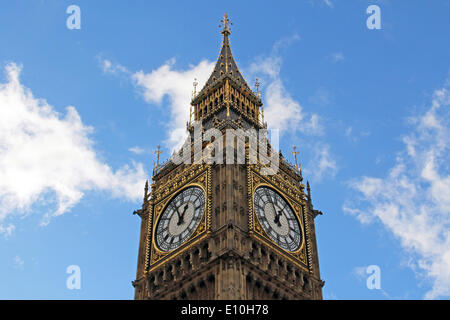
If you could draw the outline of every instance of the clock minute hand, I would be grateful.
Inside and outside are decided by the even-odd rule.
[[[183,219],[186,211],[187,211],[188,207],[188,204],[186,204],[183,209],[183,211],[181,215],[182,220]]]
[[[279,218],[281,214],[281,210],[280,210],[277,215],[277,209],[276,211],[275,205],[271,200],[270,202],[272,205],[274,212],[275,216],[274,221],[275,224],[276,222],[278,226],[281,227],[281,222],[280,224]],[[272,199],[267,193],[266,195],[270,198],[268,199],[272,200]]]
[[[277,214],[276,211],[274,203],[273,204],[272,199],[267,191],[265,191],[265,194],[272,206],[274,211],[275,215]]]

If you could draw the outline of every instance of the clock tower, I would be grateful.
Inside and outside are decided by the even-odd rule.
[[[182,149],[160,166],[158,149],[158,162],[153,173],[151,188],[146,182],[142,208],[133,212],[141,218],[140,239],[136,280],[132,282],[135,289],[135,299],[237,299],[241,300],[262,299],[322,299],[322,288],[324,284],[320,277],[314,218],[322,212],[314,209],[311,199],[309,182],[305,188],[300,167],[291,164],[267,142],[266,126],[258,85],[255,92],[250,88],[238,69],[230,48],[230,23],[225,13],[222,23],[222,46],[215,68],[204,86],[191,100],[191,119],[187,125],[188,137]],[[266,168],[271,160],[277,167],[271,171]],[[261,142],[266,142],[266,148],[261,147]],[[253,157],[258,152],[259,157]]]

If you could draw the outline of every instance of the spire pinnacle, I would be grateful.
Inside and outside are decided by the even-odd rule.
[[[307,181],[307,198],[308,202],[311,202],[311,193],[309,181]]]
[[[144,193],[144,202],[145,204],[148,200],[148,187],[149,189],[148,179],[147,179],[145,184]]]
[[[222,31],[221,32],[224,36],[228,36],[231,32],[230,28],[229,30],[229,25],[233,25],[232,24],[228,18],[227,12],[226,14],[225,12],[224,17],[221,21],[221,25],[220,23],[219,27],[223,27]]]

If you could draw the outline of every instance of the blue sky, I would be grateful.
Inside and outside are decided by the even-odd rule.
[[[256,76],[261,79],[264,105],[270,127],[282,129],[280,145],[284,155],[291,161],[292,144],[298,147],[304,175],[311,182],[313,203],[325,214],[315,219],[325,299],[445,299],[450,297],[450,179],[449,170],[450,40],[450,1],[340,1],[336,0],[191,2],[185,1],[4,1],[0,6],[0,245],[0,299],[130,299],[134,296],[131,282],[135,276],[140,220],[131,213],[141,205],[145,179],[150,178],[156,146],[162,144],[164,160],[175,145],[188,115],[190,94],[194,77],[201,83],[208,77],[219,52],[221,41],[218,24],[226,11],[232,22],[231,47],[238,65],[251,87]],[[81,30],[69,30],[66,26],[67,6],[77,4],[81,10]],[[381,8],[381,30],[368,30],[366,7],[374,4]],[[81,290],[68,290],[66,268],[77,264],[81,271]],[[381,269],[381,289],[368,290],[366,268],[375,264]]]

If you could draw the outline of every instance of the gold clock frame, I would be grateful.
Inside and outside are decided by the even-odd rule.
[[[173,181],[171,181],[167,184],[173,184],[175,180],[184,181],[184,183],[176,183],[177,189],[170,193],[166,190],[162,190],[160,195],[155,197],[158,201],[151,205],[151,213],[149,221],[148,247],[147,254],[147,260],[146,273],[151,272],[159,267],[163,263],[173,259],[201,241],[210,236],[211,230],[211,170],[209,166],[202,169],[202,164],[194,177],[191,173],[184,177],[182,172],[174,177]],[[190,238],[179,247],[173,250],[167,252],[159,249],[156,244],[155,237],[155,231],[160,217],[172,199],[184,190],[191,187],[198,187],[203,190],[205,197],[205,207],[203,216],[199,224]]]
[[[309,230],[307,220],[307,207],[304,203],[291,197],[292,190],[286,190],[282,184],[276,179],[270,176],[265,176],[261,175],[253,168],[248,168],[248,188],[249,210],[249,218],[248,222],[249,234],[253,238],[263,242],[276,252],[283,256],[304,270],[312,273],[312,268],[309,257],[310,256],[309,249]],[[257,216],[254,206],[254,197],[255,191],[260,187],[268,187],[279,193],[282,198],[286,201],[293,211],[299,223],[302,234],[302,241],[300,247],[295,251],[288,251],[281,248],[265,231],[261,225]],[[301,193],[300,189],[296,192]]]

